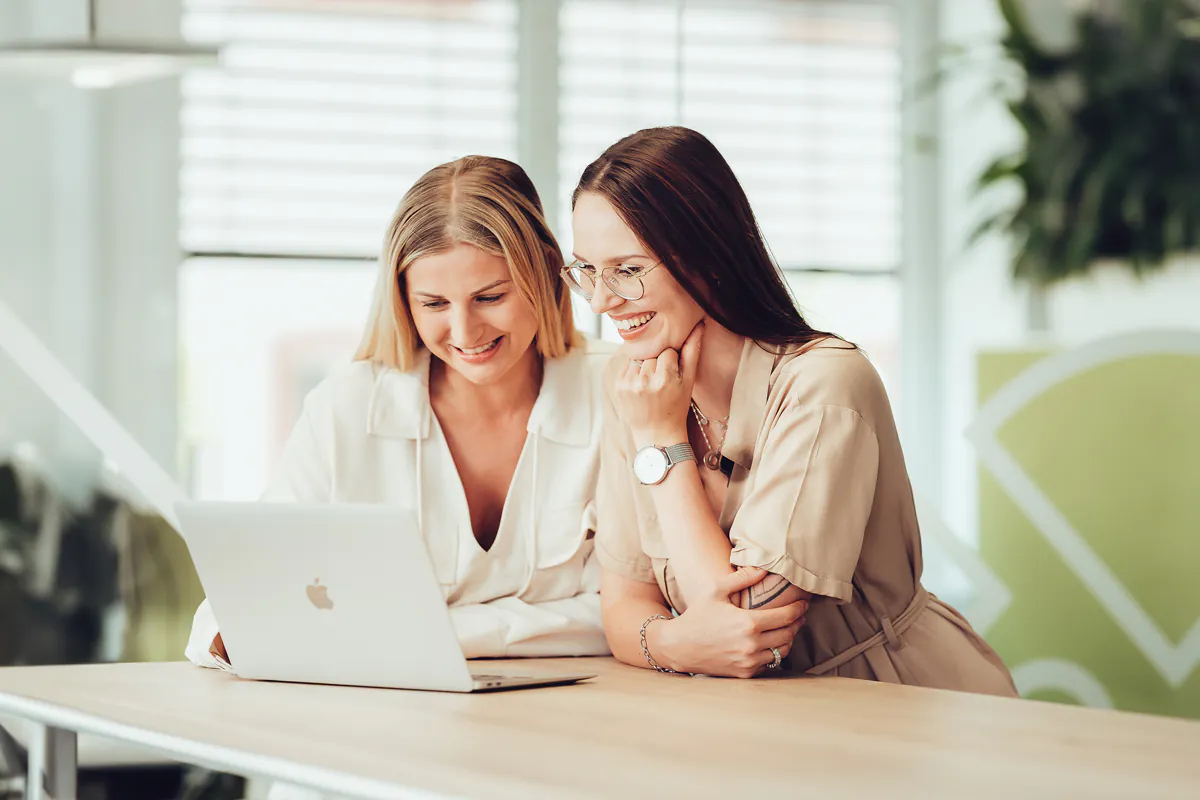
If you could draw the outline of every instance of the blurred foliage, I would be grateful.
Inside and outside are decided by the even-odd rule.
[[[1073,44],[1065,50],[1052,50],[1040,44],[1024,13],[1022,0],[997,0],[1009,30],[1000,43],[1012,80],[1003,82],[1009,111],[1024,133],[1024,147],[991,163],[977,180],[977,190],[1014,182],[1024,191],[1018,203],[985,220],[974,236],[998,229],[1014,237],[1016,248],[1013,277],[1044,286],[1087,272],[1099,260],[1118,260],[1138,275],[1162,268],[1171,254],[1195,250],[1200,242],[1200,2],[1196,0],[1121,0],[1093,5],[1075,16]]]
[[[56,509],[60,515],[52,537],[43,527],[54,500],[48,487],[33,477],[22,478],[11,464],[0,465],[0,666],[78,663],[96,661],[100,646],[105,612],[118,599],[117,556],[109,531],[118,502],[101,494],[94,497],[89,507],[76,510]],[[50,576],[39,576],[39,564],[49,564]]]

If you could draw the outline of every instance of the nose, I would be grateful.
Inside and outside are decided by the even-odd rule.
[[[626,301],[614,293],[612,291],[605,281],[601,279],[597,279],[595,289],[589,305],[592,311],[597,314],[603,314],[613,309],[618,307]]]
[[[471,347],[480,344],[475,341],[475,332],[478,328],[477,320],[469,304],[452,309],[450,316],[450,330],[451,342],[460,347]]]

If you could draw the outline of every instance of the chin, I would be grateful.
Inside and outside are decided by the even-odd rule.
[[[680,351],[682,347],[682,342],[676,343],[672,342],[669,333],[664,332],[651,339],[627,342],[623,346],[631,359],[642,361],[656,358],[668,350]]]
[[[470,382],[479,385],[485,385],[497,381],[507,373],[514,364],[506,360],[502,362],[494,362],[483,365],[473,365],[458,363],[453,363],[451,367]]]
[[[483,363],[472,363],[458,356],[454,348],[449,348],[440,356],[447,366],[473,384],[484,385],[499,381],[514,369],[519,367],[527,353],[532,347],[532,342],[524,349],[517,353],[507,334],[502,334],[503,338],[494,356]]]

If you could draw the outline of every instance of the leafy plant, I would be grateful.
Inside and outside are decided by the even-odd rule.
[[[16,469],[11,464],[0,464],[0,666],[94,662],[98,658],[104,614],[118,598],[117,553],[108,535],[116,505],[113,499],[98,495],[84,508],[69,510],[59,508],[60,521],[52,524],[57,530],[50,576],[39,575],[39,563],[46,560],[44,523],[56,504],[49,487],[31,475],[24,490]]]
[[[1123,0],[1092,7],[1076,16],[1074,43],[1063,52],[1042,47],[1025,17],[1021,0],[997,0],[1009,30],[1000,43],[1006,63],[1015,68],[1007,106],[1025,135],[1024,147],[991,163],[976,181],[978,191],[1015,181],[1024,192],[1021,201],[984,221],[975,234],[1001,229],[1017,242],[1013,276],[1042,286],[1085,273],[1100,259],[1119,260],[1139,275],[1162,267],[1170,255],[1196,249],[1200,242],[1200,36],[1200,3],[1196,0]]]

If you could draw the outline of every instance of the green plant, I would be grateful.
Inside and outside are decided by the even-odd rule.
[[[1022,149],[993,161],[977,180],[978,191],[1015,181],[1024,192],[1019,202],[984,221],[975,234],[1001,229],[1016,241],[1013,277],[1043,286],[1087,272],[1099,259],[1118,260],[1139,275],[1162,267],[1170,255],[1196,249],[1200,242],[1200,27],[1200,3],[1195,0],[1122,0],[1092,7],[1076,16],[1074,42],[1067,50],[1053,51],[1041,45],[1023,13],[1022,0],[997,0],[1009,30],[1001,42],[1004,59],[1014,70],[1006,105],[1026,137]]]

